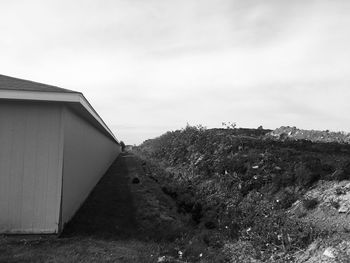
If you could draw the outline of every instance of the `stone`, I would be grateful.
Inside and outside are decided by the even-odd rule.
[[[348,213],[349,212],[349,208],[344,204],[341,204],[338,210],[339,213]]]
[[[331,247],[327,247],[323,253],[323,256],[325,256],[329,258],[335,258],[334,251],[335,250]]]
[[[160,218],[162,221],[171,222],[176,220],[172,217],[165,214],[160,214]]]

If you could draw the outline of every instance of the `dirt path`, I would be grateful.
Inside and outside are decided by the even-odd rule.
[[[157,241],[157,235],[163,236],[162,230],[167,234],[173,225],[177,226],[176,215],[173,210],[175,206],[172,200],[163,193],[159,185],[147,175],[141,161],[136,156],[123,152],[115,161],[96,186],[74,217],[68,224],[60,237],[33,237],[0,236],[0,262],[14,263],[25,262],[49,262],[53,263],[70,262],[133,262],[138,263],[157,262],[157,258],[165,253],[163,252],[169,249],[165,243]]]
[[[134,200],[135,191],[143,188],[131,183],[132,179],[144,176],[142,166],[135,156],[123,152],[111,166],[72,220],[67,226],[60,238],[50,237],[0,236],[0,262],[12,263],[27,262],[49,262],[53,263],[74,262],[138,262],[142,263],[155,262],[160,251],[159,243],[151,241],[144,241],[138,229],[136,218],[136,212]]]
[[[141,173],[143,170],[135,169],[138,165],[137,161],[134,156],[126,153],[122,153],[111,166],[92,192],[81,208],[72,220],[66,227],[63,236],[68,236],[85,235],[117,239],[137,236],[137,225],[135,217],[136,210],[135,209],[133,197],[130,189],[131,181],[135,173]]]

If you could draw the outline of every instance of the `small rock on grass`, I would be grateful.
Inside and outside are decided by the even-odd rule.
[[[185,262],[180,260],[173,258],[175,257],[169,256],[162,256],[158,258],[157,263],[183,263]]]
[[[335,258],[334,251],[335,250],[331,247],[327,247],[323,253],[323,256],[325,256],[329,258]]]

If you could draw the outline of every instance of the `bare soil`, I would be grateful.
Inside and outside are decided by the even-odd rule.
[[[112,165],[107,172],[93,190],[91,194],[71,221],[66,225],[62,237],[87,236],[92,236],[101,238],[116,239],[136,237],[138,232],[138,226],[135,217],[136,211],[132,194],[130,190],[130,166],[135,165],[133,162],[127,161],[128,157],[127,153],[122,153]]]

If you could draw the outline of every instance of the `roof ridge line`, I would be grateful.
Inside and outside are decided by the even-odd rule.
[[[78,92],[73,90],[62,88],[58,86],[47,84],[30,80],[26,79],[19,78],[0,74],[0,81],[1,79],[1,78],[10,79],[14,80],[12,81],[17,81],[29,84],[37,85],[43,87],[59,89],[55,92],[63,92],[76,93],[80,93]],[[36,90],[33,88],[34,89],[19,88],[21,87],[15,89],[17,90],[21,90],[25,91],[32,90]],[[13,90],[13,89],[0,86],[0,89]],[[44,91],[39,89],[35,91],[52,92],[54,92],[55,91],[49,90]],[[1,85],[1,80],[0,83]]]

